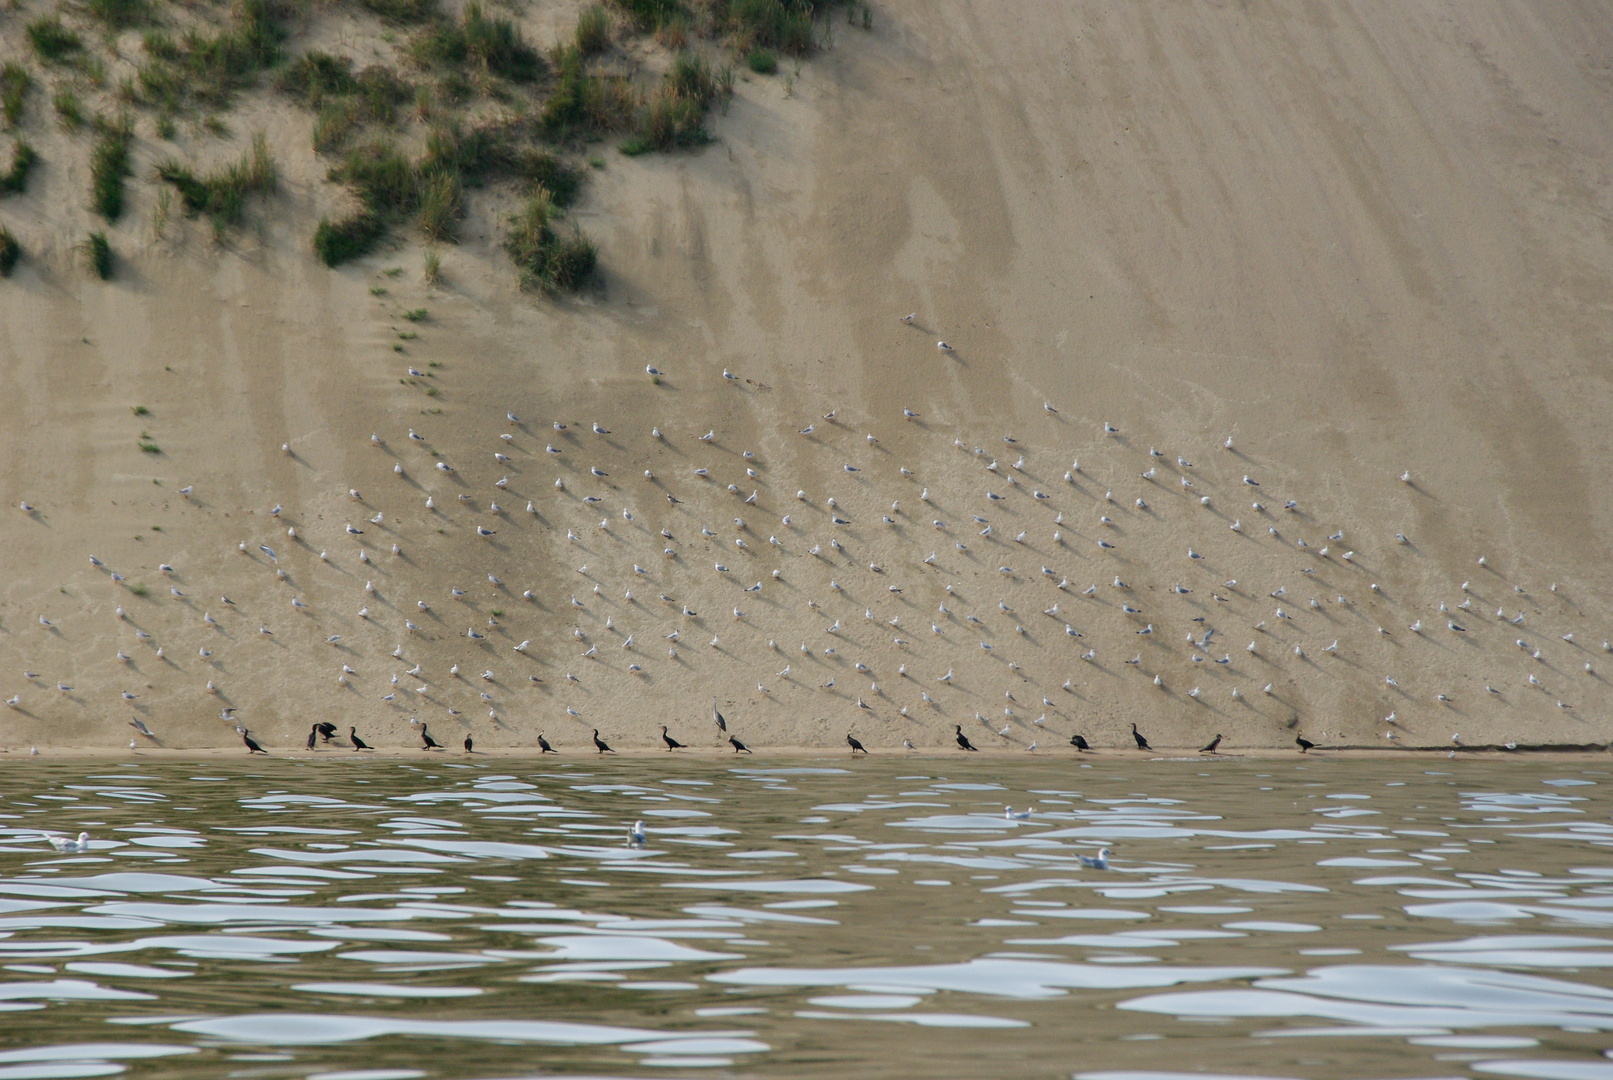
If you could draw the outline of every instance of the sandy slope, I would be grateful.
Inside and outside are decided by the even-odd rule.
[[[480,193],[440,290],[422,288],[412,246],[331,273],[305,247],[311,222],[330,201],[300,118],[263,109],[287,181],[264,226],[219,250],[195,224],[152,239],[148,207],[113,232],[120,277],[103,285],[71,262],[82,185],[48,173],[39,192],[0,207],[33,256],[0,291],[0,682],[2,741],[10,747],[124,745],[137,715],[169,746],[232,745],[227,704],[273,749],[295,745],[324,716],[383,745],[413,744],[412,715],[450,744],[529,745],[538,730],[575,747],[596,727],[625,748],[655,746],[663,721],[687,742],[716,745],[712,698],[752,746],[840,746],[847,729],[874,747],[949,745],[955,723],[983,746],[1057,745],[1077,730],[1098,745],[1129,745],[1133,720],[1160,746],[1286,747],[1295,735],[1353,745],[1414,745],[1607,742],[1610,615],[1609,243],[1613,22],[1599,5],[890,3],[794,79],[747,79],[701,154],[608,160],[578,214],[603,251],[600,289],[560,303],[518,294],[497,243],[500,194]]]

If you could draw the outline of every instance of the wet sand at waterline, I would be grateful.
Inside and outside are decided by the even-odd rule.
[[[32,255],[0,290],[0,636],[0,738],[11,750],[124,747],[137,717],[166,745],[239,749],[237,722],[274,753],[293,751],[323,718],[383,746],[417,745],[417,717],[447,746],[532,747],[537,733],[584,748],[594,727],[623,750],[659,747],[659,724],[711,743],[713,702],[753,748],[842,747],[847,730],[875,750],[951,748],[956,724],[982,748],[1129,747],[1133,721],[1160,747],[1292,750],[1294,737],[1357,747],[1606,744],[1613,605],[1607,576],[1609,411],[1608,83],[1599,66],[1613,42],[1613,19],[1592,5],[1123,6],[887,3],[871,31],[846,29],[792,81],[742,79],[707,148],[671,157],[608,157],[577,212],[600,246],[601,284],[576,300],[518,293],[492,221],[472,213],[435,289],[419,284],[413,245],[331,272],[306,247],[319,207],[305,118],[269,127],[285,182],[260,233],[219,248],[195,222],[153,241],[145,204],[111,232],[123,269],[111,283],[87,279],[69,251],[86,218],[80,186],[56,176],[0,211]]]

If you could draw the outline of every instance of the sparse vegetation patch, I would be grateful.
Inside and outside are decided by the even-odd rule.
[[[53,105],[58,118],[58,123],[62,130],[72,132],[79,130],[85,124],[81,101],[76,91],[68,86],[59,87],[53,97]]]
[[[414,24],[429,20],[436,14],[435,0],[359,0],[360,5],[388,21],[401,24]]]
[[[367,212],[361,212],[351,217],[336,221],[322,218],[314,234],[313,247],[326,266],[334,267],[370,252],[385,233],[385,225],[379,218]]]
[[[327,179],[351,188],[360,208],[349,216],[321,219],[312,239],[317,255],[331,267],[372,251],[391,229],[407,223],[428,242],[424,278],[436,283],[442,266],[438,244],[454,242],[469,188],[510,180],[528,195],[505,243],[526,285],[554,291],[579,287],[595,269],[596,249],[573,223],[561,224],[581,184],[581,172],[566,157],[585,153],[592,169],[605,167],[596,144],[610,138],[627,155],[690,148],[708,142],[707,113],[732,93],[733,69],[711,63],[713,39],[757,74],[776,73],[781,55],[802,56],[828,39],[822,16],[837,3],[868,16],[859,0],[583,0],[573,32],[542,54],[524,38],[519,23],[488,0],[469,0],[449,11],[436,0],[355,0],[353,5],[391,24],[378,35],[385,48],[353,50],[362,56],[401,57],[357,69],[359,61],[319,48],[286,56],[289,38],[335,40],[307,24],[325,17],[327,9],[281,0],[222,0],[182,5],[140,0],[80,0],[18,25],[21,52],[0,67],[0,120],[7,129],[23,124],[29,95],[44,69],[57,123],[66,132],[94,131],[88,144],[91,209],[109,223],[125,211],[135,116],[157,142],[230,137],[234,96],[272,73],[276,89],[311,112],[314,149],[331,160]],[[248,197],[275,189],[274,159],[261,136],[244,159],[206,174],[175,156],[160,162],[149,178],[160,185],[152,225],[160,238],[176,195],[188,216],[205,216],[218,234],[242,221]],[[676,53],[668,73],[646,85],[634,76],[632,38],[648,34]],[[29,143],[17,141],[0,180],[0,196],[24,191],[37,158]],[[78,245],[99,275],[111,276],[112,254],[104,233],[96,231]],[[140,34],[137,52],[118,33],[133,27]],[[102,113],[109,97],[130,114]],[[423,133],[424,153],[408,150]]]
[[[89,0],[88,9],[92,16],[109,28],[120,29],[135,25],[144,20],[148,14],[146,0]]]
[[[105,232],[95,232],[89,234],[79,247],[97,276],[104,280],[110,279],[112,275],[112,253]]]
[[[794,56],[806,56],[815,46],[814,18],[828,10],[835,0],[726,0],[719,8],[718,23],[729,35],[734,47],[743,53],[760,48],[774,49]]]
[[[177,38],[163,30],[146,34],[141,45],[149,60],[139,68],[138,83],[146,102],[174,113],[195,102],[211,108],[226,105],[235,91],[253,84],[259,72],[278,61],[283,31],[268,0],[237,0],[227,27],[210,36],[194,29]]]
[[[20,141],[13,147],[11,164],[7,171],[0,174],[0,195],[19,194],[25,191],[29,174],[38,157],[28,143]]]
[[[159,178],[175,187],[188,214],[192,216],[205,215],[213,222],[216,231],[221,231],[239,222],[243,213],[247,195],[272,193],[277,181],[276,170],[266,140],[260,135],[254,139],[252,148],[240,162],[231,164],[214,173],[198,177],[187,167],[171,159],[158,165],[156,171]]]
[[[579,289],[592,274],[597,260],[596,247],[574,226],[569,235],[562,236],[554,228],[555,222],[562,212],[546,189],[540,187],[532,192],[521,212],[512,219],[512,228],[505,241],[505,248],[517,265],[522,286],[552,292]]]
[[[719,73],[697,54],[686,52],[680,54],[658,88],[646,98],[638,113],[633,132],[620,148],[621,152],[630,156],[657,150],[663,151],[702,144],[710,139],[704,124],[707,107],[719,97],[726,97],[732,91],[732,70],[725,68]]]
[[[83,44],[79,35],[64,25],[57,15],[42,17],[27,25],[26,34],[35,53],[45,63],[64,63],[83,52]]]
[[[91,157],[91,208],[108,222],[116,221],[122,212],[124,203],[123,181],[130,174],[129,155],[130,132],[128,128],[108,126],[99,137]]]
[[[609,17],[602,4],[594,3],[583,9],[578,16],[575,35],[575,43],[578,50],[583,56],[591,56],[605,51],[610,45],[610,26]]]
[[[654,32],[659,30],[669,22],[680,19],[687,20],[688,12],[679,0],[615,0],[616,5],[631,21],[638,30],[646,32]]]
[[[7,129],[14,129],[20,122],[27,97],[32,85],[32,80],[27,70],[14,60],[0,66],[0,111]]]
[[[629,123],[637,104],[635,92],[627,78],[598,75],[589,71],[582,51],[576,46],[556,48],[551,60],[557,76],[542,112],[541,127],[546,138],[559,142],[592,138],[621,129]]]
[[[0,278],[10,278],[21,253],[20,245],[13,234],[4,226],[0,224]]]
[[[509,20],[485,15],[481,5],[473,1],[465,6],[461,19],[457,22],[444,18],[437,21],[418,36],[413,43],[413,53],[417,61],[425,65],[452,66],[472,64],[485,74],[517,82],[531,81],[541,75],[541,61],[537,53],[525,43],[519,29]]]

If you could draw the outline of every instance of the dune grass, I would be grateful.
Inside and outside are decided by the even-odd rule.
[[[0,114],[4,119],[6,129],[14,129],[20,122],[29,92],[32,86],[32,80],[27,70],[16,61],[7,61],[0,69]]]
[[[313,238],[315,252],[327,266],[334,267],[370,252],[385,234],[386,226],[379,218],[367,211],[362,212],[347,218],[333,221],[327,217],[321,218]]]
[[[29,174],[37,159],[37,155],[28,143],[19,140],[13,148],[11,165],[7,171],[0,174],[0,195],[19,194],[25,191]]]
[[[429,20],[438,13],[434,0],[359,0],[361,6],[390,22],[406,25],[422,23]]]
[[[131,172],[129,158],[130,131],[127,126],[107,126],[100,135],[91,155],[91,208],[108,222],[116,221],[124,209],[124,194],[123,181]]]
[[[475,66],[485,74],[517,82],[530,82],[542,74],[542,63],[538,53],[526,44],[518,27],[510,20],[487,16],[478,2],[466,4],[459,22],[440,17],[416,37],[410,49],[416,61],[427,66]]]
[[[422,170],[395,148],[384,142],[376,141],[351,151],[327,173],[329,179],[351,186],[363,206],[361,213],[338,223],[323,218],[315,234],[315,248],[327,265],[333,266],[371,251],[392,224],[414,217],[430,240],[451,239],[451,228],[461,206],[458,173],[442,168]]]
[[[4,225],[0,225],[0,278],[10,278],[21,253],[21,247],[13,234]]]
[[[326,178],[352,189],[360,208],[348,217],[322,218],[312,240],[317,255],[331,267],[373,251],[391,229],[408,223],[432,245],[454,241],[467,189],[495,180],[518,179],[532,192],[505,242],[526,283],[550,291],[577,287],[592,273],[598,254],[580,230],[556,227],[582,178],[543,144],[571,149],[626,133],[618,149],[629,155],[699,146],[709,140],[706,113],[733,92],[733,70],[715,66],[683,42],[697,36],[722,38],[734,57],[759,73],[777,72],[780,54],[804,55],[821,42],[818,18],[842,0],[592,0],[579,10],[574,32],[544,56],[532,48],[515,22],[471,0],[454,16],[431,0],[356,0],[357,5],[393,24],[412,28],[395,37],[416,74],[404,77],[382,66],[356,71],[351,59],[311,49],[278,68],[276,87],[312,111],[314,149],[334,159]],[[291,0],[233,0],[231,23],[215,35],[147,33],[139,84],[145,100],[170,118],[189,104],[226,104],[231,91],[280,61],[281,18],[292,18]],[[588,59],[610,51],[623,25],[679,47],[670,71],[646,93],[629,78],[594,68]],[[232,223],[239,215],[240,183],[212,185],[169,163],[158,174],[181,191],[189,211]],[[402,149],[400,139],[415,123],[427,127],[425,152],[416,159]],[[500,120],[467,127],[464,118],[483,103],[492,103]],[[433,248],[427,277],[434,280],[442,263]],[[398,106],[412,107],[400,128]]]
[[[111,279],[113,270],[112,253],[105,232],[91,232],[79,247],[80,252],[85,256],[96,275],[103,280]]]
[[[447,171],[436,171],[421,177],[417,223],[423,238],[433,242],[443,242],[453,239],[453,230],[462,208],[462,186],[457,174]]]
[[[350,186],[364,208],[361,213],[345,221],[322,220],[315,242],[316,251],[331,266],[371,251],[391,226],[410,221],[431,243],[452,242],[463,208],[464,188],[497,179],[515,179],[544,187],[558,206],[570,202],[580,186],[581,175],[552,154],[530,144],[530,134],[522,121],[513,120],[465,130],[450,122],[434,126],[427,136],[425,154],[414,162],[384,138],[376,138],[347,152],[327,173],[329,180]]]
[[[186,213],[191,216],[205,215],[213,223],[216,234],[239,222],[244,212],[246,197],[252,194],[266,195],[276,189],[277,173],[266,139],[260,134],[254,138],[252,148],[239,162],[230,164],[211,174],[197,176],[186,166],[172,159],[160,163],[156,168],[157,178],[177,188]]]
[[[26,26],[26,35],[35,53],[42,62],[49,64],[65,63],[83,53],[83,42],[78,34],[64,25],[58,16],[54,14],[37,19]]]
[[[174,114],[195,103],[212,108],[227,106],[234,92],[254,83],[258,74],[278,61],[284,33],[270,0],[236,0],[227,27],[210,36],[194,29],[177,38],[164,31],[147,32],[141,45],[148,59],[138,70],[138,85],[146,102]]]
[[[388,68],[372,65],[355,74],[350,60],[311,50],[284,68],[276,79],[276,87],[317,112],[313,136],[315,152],[327,154],[337,151],[364,125],[369,123],[392,124],[398,106],[416,97],[416,89]]]
[[[521,212],[512,218],[510,231],[505,240],[505,248],[516,264],[522,288],[538,288],[550,293],[581,288],[593,273],[597,260],[597,248],[575,226],[567,237],[558,234],[553,226],[562,212],[547,189],[539,186],[529,196]]]
[[[88,9],[91,15],[110,29],[120,29],[135,25],[145,20],[150,14],[146,0],[89,0]]]
[[[53,96],[53,107],[58,117],[58,125],[63,131],[76,132],[84,126],[85,120],[81,99],[75,90],[67,85],[58,88]]]
[[[611,43],[609,15],[601,4],[595,3],[585,8],[579,13],[575,33],[575,43],[578,50],[584,56],[596,55],[608,49]]]
[[[688,18],[688,11],[679,0],[615,0],[615,4],[629,19],[637,30],[654,33],[671,21]]]
[[[837,0],[726,0],[718,5],[717,24],[728,34],[735,49],[743,53],[763,48],[803,57],[812,52],[816,44],[814,18],[826,12]]]
[[[551,56],[551,64],[557,76],[542,110],[540,126],[545,137],[558,143],[590,139],[628,126],[638,103],[631,82],[622,77],[598,75],[588,70],[582,50],[574,45],[558,47]]]
[[[631,156],[657,150],[664,151],[703,144],[710,139],[704,125],[707,107],[719,97],[727,96],[732,91],[732,70],[727,68],[715,72],[701,56],[690,52],[680,54],[658,88],[646,97],[637,114],[632,134],[618,147],[622,153]]]

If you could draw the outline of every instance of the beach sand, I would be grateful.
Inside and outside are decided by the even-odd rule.
[[[152,233],[153,187],[130,184],[133,212],[109,232],[119,265],[113,281],[91,279],[71,251],[90,223],[80,176],[41,134],[42,178],[0,210],[28,254],[0,298],[0,700],[0,742],[13,752],[124,748],[139,717],[166,748],[240,748],[236,721],[274,752],[293,752],[324,718],[382,747],[418,745],[414,716],[456,750],[467,730],[485,752],[603,736],[624,750],[657,748],[663,722],[684,742],[717,747],[712,702],[753,749],[842,748],[847,730],[873,749],[951,748],[955,724],[982,748],[1130,747],[1133,721],[1161,748],[1284,749],[1301,733],[1319,745],[1606,744],[1613,635],[1610,338],[1613,17],[1596,4],[1002,4],[888,0],[867,32],[836,20],[832,47],[774,77],[744,76],[702,150],[628,159],[603,146],[574,218],[600,244],[600,281],[576,298],[521,293],[499,244],[508,197],[473,191],[460,245],[444,249],[442,283],[426,287],[415,240],[333,272],[316,261],[306,237],[340,196],[309,149],[309,118],[264,94],[243,106],[281,162],[282,189],[222,246],[196,221]],[[138,173],[158,152],[137,142]]]

